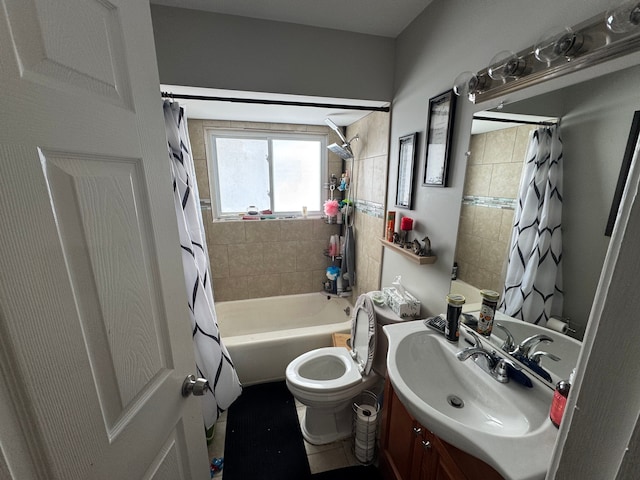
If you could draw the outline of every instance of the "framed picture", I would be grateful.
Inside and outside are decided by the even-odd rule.
[[[605,231],[605,236],[611,236],[615,225],[619,208],[629,172],[636,146],[639,139],[640,129],[640,111],[635,111],[624,154],[614,195]]]
[[[425,165],[424,171],[423,186],[429,186],[446,187],[449,167],[449,158],[451,142],[451,135],[455,110],[455,96],[451,90],[429,99],[429,106],[427,127]]]
[[[412,205],[412,197],[413,177],[414,165],[415,161],[416,143],[417,133],[407,135],[399,138],[399,155],[396,206],[403,208],[411,209]]]

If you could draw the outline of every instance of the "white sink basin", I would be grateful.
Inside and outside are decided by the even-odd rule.
[[[534,388],[527,388],[513,381],[502,385],[471,360],[461,361],[455,356],[457,352],[468,346],[462,335],[459,344],[448,343],[443,336],[424,326],[421,320],[383,327],[390,342],[387,363],[388,375],[400,399],[411,414],[427,428],[447,442],[483,460],[508,479],[544,479],[558,431],[548,418],[553,391],[533,377]]]

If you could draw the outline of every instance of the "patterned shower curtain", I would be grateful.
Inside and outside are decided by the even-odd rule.
[[[209,380],[210,387],[202,398],[202,404],[205,426],[208,430],[214,425],[220,413],[229,407],[240,394],[242,389],[231,359],[220,337],[217,321],[210,278],[209,260],[206,244],[198,191],[195,179],[195,172],[184,109],[174,102],[165,101],[163,105],[173,183],[174,200],[178,224],[185,279],[198,377],[203,377]]]
[[[499,309],[508,315],[528,322],[545,326],[549,316],[562,314],[563,293],[562,288],[562,233],[561,229],[562,209],[562,144],[559,132],[559,125],[547,128],[539,128],[533,132],[527,151],[524,170],[520,184],[518,202],[515,213],[503,296]]]

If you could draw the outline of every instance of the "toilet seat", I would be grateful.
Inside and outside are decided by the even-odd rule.
[[[362,382],[364,376],[369,375],[374,358],[376,342],[376,320],[373,301],[366,295],[361,295],[356,302],[352,318],[352,329],[351,334],[353,351],[349,352],[345,347],[327,347],[316,349],[301,355],[287,365],[286,374],[287,381],[297,388],[311,392],[334,392],[348,389]]]
[[[320,391],[328,392],[346,389],[361,382],[362,378],[357,365],[345,347],[325,347],[308,352],[296,358],[287,366],[286,373],[287,380],[293,383],[297,388],[310,391]]]

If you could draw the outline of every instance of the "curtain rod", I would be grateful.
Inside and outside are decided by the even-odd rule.
[[[214,101],[220,101],[236,103],[261,104],[270,105],[310,107],[329,108],[336,108],[353,110],[370,111],[389,112],[391,107],[385,107],[365,106],[324,103],[304,102],[259,99],[224,97],[219,97],[183,94],[176,94],[165,92],[161,92],[162,98],[175,99],[195,100]]]
[[[473,119],[476,120],[480,120],[496,122],[509,123],[526,124],[531,125],[554,126],[558,124],[558,122],[533,121],[519,120],[510,119],[504,118],[499,118],[478,116],[474,116]]]

